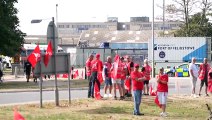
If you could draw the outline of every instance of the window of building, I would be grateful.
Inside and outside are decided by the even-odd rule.
[[[151,27],[151,24],[143,24],[143,27]]]
[[[64,28],[64,25],[59,25],[59,28]]]

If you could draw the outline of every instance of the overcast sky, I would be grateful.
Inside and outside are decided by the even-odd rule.
[[[120,22],[121,21],[125,22],[130,20],[130,17],[146,16],[150,17],[150,21],[152,18],[152,0],[18,0],[18,2],[15,6],[19,11],[18,15],[20,22],[20,28],[21,30],[29,35],[45,35],[48,23],[51,19],[51,17],[55,17],[56,15],[56,4],[58,4],[57,11],[58,9],[58,22],[92,22],[90,21],[97,22],[105,22],[107,18],[107,16],[110,17],[118,17]],[[162,9],[158,7],[157,8],[157,4],[162,6],[162,4],[163,0],[155,0],[155,16],[163,15],[162,14]],[[32,24],[29,22],[33,19],[47,19],[38,24]],[[171,0],[167,0],[165,1],[169,1]]]

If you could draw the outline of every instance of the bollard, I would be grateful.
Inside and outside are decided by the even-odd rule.
[[[14,71],[15,75],[14,73],[15,76],[15,80],[17,77],[17,66],[15,66],[15,73]]]

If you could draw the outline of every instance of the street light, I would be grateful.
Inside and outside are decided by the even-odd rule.
[[[152,77],[156,76],[155,75],[155,70],[154,57],[154,0],[153,0],[152,7],[153,12],[152,13],[152,66],[153,70],[152,73]]]
[[[57,47],[58,41],[56,41],[56,36],[58,39],[57,32],[55,36],[55,30],[56,32],[55,27],[56,27],[55,24],[54,17],[52,17],[52,21],[50,21],[47,29],[47,42],[49,38],[51,40],[52,40],[53,53],[54,61],[54,66],[55,82],[55,100],[56,106],[59,106],[59,95],[57,82],[57,78],[56,65],[56,57]],[[45,19],[35,19],[37,20],[32,20],[31,23],[38,23],[43,22],[41,21]]]

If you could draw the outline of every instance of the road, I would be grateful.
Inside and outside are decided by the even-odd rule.
[[[0,93],[0,106],[5,105],[23,104],[30,103],[39,103],[40,97],[40,93],[37,91],[33,92],[29,92],[25,91],[27,92],[16,92]],[[191,90],[191,84],[189,78],[170,78],[169,81],[169,94],[185,94],[189,95]],[[71,90],[71,97],[72,101],[73,99],[86,98],[87,96],[87,90],[83,90],[77,89],[79,90]],[[54,91],[43,91],[43,101],[54,101]],[[68,99],[68,90],[61,90],[63,91],[59,91],[59,94],[60,100]],[[156,84],[155,80],[151,80],[150,84],[151,84],[154,86],[156,86]],[[197,83],[197,91],[199,90],[199,86],[200,82],[199,80]],[[103,90],[101,90],[101,94],[103,95]],[[204,92],[204,87],[203,90]]]

